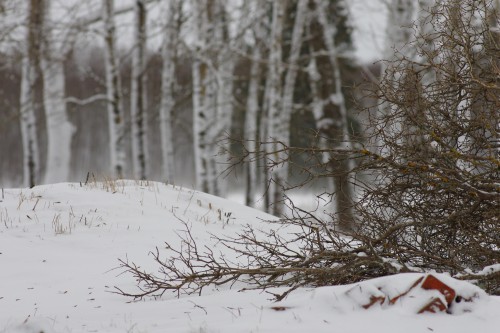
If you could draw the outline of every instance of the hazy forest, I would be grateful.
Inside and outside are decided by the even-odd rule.
[[[403,186],[439,193],[442,184],[495,201],[498,197],[498,154],[499,0],[464,1],[450,0],[392,0],[379,3],[384,21],[382,60],[365,63],[354,55],[365,46],[354,42],[354,8],[347,0],[260,0],[244,1],[218,0],[196,1],[169,0],[103,1],[0,0],[0,187],[26,186],[67,181],[85,182],[90,178],[120,178],[158,180],[194,188],[223,197],[235,189],[245,194],[245,202],[252,206],[257,203],[276,216],[284,212],[288,190],[298,189],[322,197],[323,202],[333,202],[330,212],[345,231],[355,226],[355,207],[363,202],[366,189],[395,187],[393,192],[403,194]],[[393,183],[380,179],[380,170],[402,172]]]
[[[1,23],[1,106],[0,183],[3,187],[85,180],[88,174],[100,177],[160,180],[192,187],[222,196],[231,188],[249,187],[255,197],[266,188],[263,169],[240,165],[227,171],[232,159],[241,157],[243,145],[279,139],[292,146],[309,147],[322,131],[339,144],[343,136],[361,137],[362,126],[354,106],[356,98],[362,96],[353,87],[368,77],[378,76],[380,67],[360,64],[355,60],[350,10],[345,1],[257,1],[30,1],[24,2],[3,0],[0,7]],[[418,8],[410,4],[407,10],[416,15]],[[301,168],[305,163],[303,158],[296,161]],[[401,29],[395,21],[393,29]]]

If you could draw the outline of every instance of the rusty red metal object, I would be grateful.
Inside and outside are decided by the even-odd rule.
[[[423,275],[416,279],[406,290],[391,298],[380,288],[377,289],[363,288],[359,284],[348,290],[345,294],[357,301],[358,304],[365,309],[369,309],[376,304],[381,305],[386,304],[390,307],[400,300],[407,298],[411,298],[419,304],[421,304],[418,314],[425,313],[435,313],[447,311],[456,297],[456,291],[444,283],[438,278],[431,274]],[[419,288],[425,290],[438,292],[429,294],[415,292]],[[421,300],[414,297],[421,297]],[[386,299],[389,302],[385,303]],[[430,294],[430,299],[428,298]]]
[[[455,291],[451,288],[435,277],[433,275],[429,274],[425,279],[420,287],[426,290],[435,290],[439,291],[442,295],[444,295],[447,302],[447,305],[450,305],[454,299],[456,295]]]
[[[440,298],[436,297],[434,298],[422,308],[418,313],[420,314],[426,312],[434,313],[439,312],[447,311],[448,307],[450,306],[456,295],[456,292],[450,287],[437,278],[430,274],[429,274],[422,283],[421,288],[427,290],[436,290],[440,292],[445,298],[447,304],[444,304]]]

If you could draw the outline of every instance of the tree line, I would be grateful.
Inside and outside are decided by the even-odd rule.
[[[102,173],[110,177],[154,178],[174,183],[180,173],[192,186],[209,193],[225,196],[229,182],[222,176],[231,164],[230,158],[264,145],[268,152],[277,148],[261,144],[271,141],[307,145],[319,133],[338,146],[355,140],[353,128],[359,124],[352,109],[354,94],[351,88],[359,69],[353,60],[352,28],[347,5],[344,1],[249,1],[236,6],[227,1],[136,1],[118,8],[113,1],[93,1],[67,6],[65,14],[72,16],[61,22],[56,2],[45,0],[22,3],[3,0],[2,71],[13,80],[6,84],[2,123],[6,157],[2,164],[2,175],[16,185],[22,182],[25,186],[80,179],[88,172]],[[246,202],[251,205],[266,192],[266,208],[278,215],[282,210],[283,188],[291,185],[289,167],[267,169],[257,163],[244,163]],[[127,14],[131,44],[124,48],[117,45],[117,23]],[[339,188],[349,186],[345,179],[338,178],[333,184]],[[192,175],[183,170],[186,164],[192,165]],[[153,45],[149,40],[158,37],[162,42]],[[154,20],[149,18],[150,12],[160,12]],[[180,149],[179,136],[188,142]],[[22,164],[23,179],[16,175]],[[176,169],[176,159],[182,160]],[[78,52],[89,54],[86,58]]]

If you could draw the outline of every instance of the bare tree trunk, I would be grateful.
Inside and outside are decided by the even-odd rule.
[[[209,192],[208,172],[209,164],[207,150],[207,129],[206,124],[209,117],[209,111],[207,105],[207,95],[209,95],[207,84],[207,65],[202,61],[201,56],[206,51],[206,39],[205,35],[208,28],[207,25],[208,18],[202,2],[195,1],[192,3],[195,20],[195,33],[197,41],[192,67],[193,85],[193,147],[195,166],[195,188],[204,192]]]
[[[181,5],[177,0],[173,0],[164,3],[165,31],[163,36],[162,53],[162,57],[163,67],[161,77],[161,87],[160,124],[161,144],[162,166],[162,178],[169,182],[173,182],[175,173],[174,164],[174,145],[172,133],[172,115],[175,104],[174,96],[176,57],[179,30],[177,25],[178,15],[180,15]]]
[[[119,73],[119,62],[116,47],[115,26],[113,14],[114,0],[103,0],[102,5],[102,16],[104,24],[105,51],[106,81],[108,104],[108,115],[110,146],[110,161],[112,173],[118,178],[122,178],[124,174],[125,161],[126,155],[125,150],[124,137],[125,131],[121,92],[121,83]]]
[[[339,52],[335,44],[334,37],[336,34],[336,28],[326,17],[327,8],[325,2],[315,0],[316,4],[316,16],[321,27],[324,43],[327,49],[328,55],[333,72],[333,76],[334,94],[329,97],[330,102],[338,108],[338,117],[335,119],[338,124],[335,128],[340,132],[337,136],[336,145],[342,150],[347,151],[352,148],[348,125],[347,112],[345,97],[342,91],[342,80],[339,61]],[[351,180],[352,175],[350,173],[354,168],[352,159],[345,157],[335,158],[332,167],[334,178],[336,213],[338,216],[340,228],[346,231],[352,230],[354,219],[353,207],[354,191],[352,187]]]
[[[23,164],[24,182],[26,186],[33,187],[38,183],[40,166],[38,141],[37,136],[35,110],[35,94],[34,89],[37,76],[37,68],[40,63],[40,48],[41,38],[40,33],[42,28],[44,11],[44,2],[40,0],[30,0],[28,10],[25,54],[23,55],[21,81],[20,104],[20,123],[23,147]]]
[[[260,62],[261,62],[262,53],[260,45],[255,45],[252,54],[252,60],[250,72],[250,78],[246,105],[245,124],[244,131],[245,129],[244,137],[246,141],[248,151],[255,152],[257,147],[256,142],[258,140],[257,133],[257,121],[259,105],[259,90],[262,71]],[[255,207],[255,201],[257,182],[257,167],[258,159],[252,160],[247,163],[247,171],[246,197],[245,201],[247,206]]]
[[[275,142],[272,149],[275,153],[274,160],[284,162],[273,169],[270,173],[270,186],[268,192],[268,202],[272,202],[273,206],[272,214],[279,216],[283,213],[284,188],[286,187],[288,182],[289,168],[288,155],[284,152],[278,152],[279,149],[290,146],[290,125],[293,106],[294,91],[298,69],[298,63],[302,41],[303,32],[306,20],[307,6],[307,0],[299,0],[296,8],[294,25],[292,33],[290,54],[287,65],[287,69],[283,88],[281,81],[281,74],[283,70],[282,55],[282,39],[283,23],[286,6],[284,2],[278,1],[274,3],[272,28],[271,37],[271,46],[269,66],[269,102],[268,135]]]
[[[262,105],[262,111],[260,119],[259,128],[259,140],[264,143],[269,141],[269,117],[270,119],[269,110],[269,105],[270,101],[269,96],[271,91],[270,70],[269,72],[270,67],[268,62],[266,70],[267,70],[265,81]],[[266,212],[272,214],[273,209],[271,205],[272,201],[270,187],[271,179],[270,181],[271,173],[269,169],[267,158],[264,158],[263,164],[262,173],[257,175],[261,182],[264,183],[264,206]],[[269,149],[267,143],[264,147],[264,152],[265,156],[271,149]],[[267,51],[270,52],[271,47],[271,43],[267,40]]]
[[[232,55],[231,47],[234,43],[229,38],[229,32],[226,12],[222,1],[215,1],[214,12],[214,16],[211,20],[214,32],[211,48],[214,52],[216,60],[216,68],[214,74],[215,96],[215,116],[213,130],[210,140],[211,142],[211,155],[212,165],[210,178],[209,180],[212,184],[213,194],[222,197],[226,195],[227,187],[226,180],[221,176],[227,166],[226,157],[230,150],[230,146],[227,137],[230,133],[233,104],[232,98],[233,82],[233,75],[235,63],[235,59]]]
[[[20,97],[21,113],[20,120],[23,148],[23,158],[24,182],[25,186],[33,187],[38,183],[39,163],[39,155],[37,134],[36,127],[36,121],[34,109],[34,93],[35,69],[31,67],[29,56],[24,56],[22,64],[21,89]]]
[[[194,0],[193,4],[196,30],[195,35],[197,39],[193,65],[193,126],[195,161],[196,188],[205,192],[221,196],[221,185],[218,178],[220,169],[217,158],[218,152],[218,145],[230,120],[221,117],[227,118],[227,111],[231,108],[230,104],[224,105],[228,90],[232,90],[231,86],[222,75],[222,71],[229,64],[222,64],[218,66],[217,61],[229,61],[221,56],[222,43],[224,22],[217,22],[219,15],[223,15],[223,5],[217,1],[202,2]],[[231,65],[227,71],[232,72]]]
[[[242,42],[241,36],[246,28],[246,24],[247,18],[242,18],[236,27],[235,38],[230,35],[230,17],[225,6],[228,4],[224,1],[216,0],[215,15],[212,21],[214,28],[214,33],[213,44],[211,47],[216,55],[217,63],[217,67],[214,74],[216,87],[217,91],[216,96],[216,117],[214,125],[215,131],[212,138],[214,167],[211,179],[213,186],[215,195],[224,197],[227,193],[228,182],[223,175],[227,171],[228,165],[228,156],[230,153],[230,141],[227,137],[231,135],[234,104],[233,98],[234,92],[234,71],[238,57],[233,52],[234,49],[240,49]]]
[[[271,33],[271,42],[268,67],[269,93],[267,94],[268,102],[268,114],[267,135],[274,142],[270,148],[269,153],[274,154],[271,158],[273,163],[279,163],[287,158],[283,153],[278,153],[279,150],[285,148],[277,141],[281,139],[279,135],[280,119],[281,119],[280,112],[282,92],[281,73],[282,75],[282,39],[283,25],[286,3],[282,0],[275,0],[273,3]],[[288,169],[278,165],[270,171],[270,179],[269,188],[267,194],[269,202],[273,203],[272,213],[279,216],[283,211],[283,206],[284,194],[283,189],[285,185],[287,175],[284,172]]]
[[[203,103],[204,99],[203,96],[204,90],[202,87],[202,83],[204,80],[205,71],[203,70],[204,66],[199,59],[195,59],[192,66],[193,78],[193,146],[195,165],[195,185],[196,189],[206,192],[208,192],[208,186],[206,178],[207,167],[207,163],[205,155],[206,153],[206,146],[204,133],[201,131],[204,125],[203,116]]]
[[[267,36],[265,31],[265,27],[268,23],[268,18],[265,14],[269,6],[266,0],[245,3],[246,14],[254,23],[254,32],[255,40],[251,55],[251,63],[250,74],[246,104],[244,136],[248,151],[254,154],[246,164],[246,186],[245,201],[247,206],[255,207],[255,202],[258,192],[261,188],[260,184],[261,180],[258,167],[260,162],[257,142],[266,137],[262,133],[265,126],[259,125],[259,109],[266,109],[259,101],[260,96],[261,82],[264,76],[263,65],[263,58],[266,45]],[[267,100],[264,96],[262,104]],[[252,17],[250,13],[254,13]]]
[[[132,64],[131,101],[132,139],[132,148],[134,175],[136,179],[147,179],[147,147],[146,124],[146,93],[145,89],[146,85],[146,19],[147,15],[146,10],[146,3],[142,0],[136,0],[134,10],[134,29],[135,43],[133,51]]]
[[[67,113],[65,97],[65,85],[64,62],[68,48],[66,44],[69,40],[62,40],[63,36],[56,36],[54,32],[55,27],[49,27],[51,3],[49,0],[45,0],[46,4],[45,11],[44,36],[41,61],[44,85],[43,96],[46,122],[47,132],[47,153],[45,179],[45,183],[51,183],[68,181],[70,176],[71,146],[72,136],[75,131],[73,125],[69,121]]]
[[[280,122],[281,124],[280,133],[281,138],[288,146],[289,144],[291,115],[293,110],[293,103],[294,91],[298,69],[298,62],[302,43],[302,39],[306,18],[307,6],[308,0],[299,0],[297,4],[297,8],[295,12],[295,20],[292,35],[291,47],[284,84],[281,116]],[[287,169],[285,173],[289,173]]]

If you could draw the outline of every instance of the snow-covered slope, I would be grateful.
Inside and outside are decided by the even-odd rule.
[[[115,269],[119,264],[117,259],[125,257],[151,270],[156,269],[148,252],[168,241],[174,244],[178,240],[176,232],[183,229],[182,219],[190,225],[197,242],[210,245],[210,234],[233,234],[246,224],[264,226],[271,216],[226,200],[190,190],[158,183],[129,181],[82,184],[61,184],[41,186],[30,189],[5,189],[0,195],[0,332],[249,332],[471,332],[496,332],[500,324],[500,299],[482,294],[474,286],[449,279],[448,284],[463,291],[478,294],[475,304],[456,314],[415,314],[411,300],[400,302],[391,307],[375,306],[367,310],[359,306],[357,297],[346,297],[346,291],[355,288],[396,292],[416,278],[410,274],[368,281],[356,286],[345,286],[298,290],[279,304],[272,303],[270,294],[255,291],[239,292],[235,290],[208,290],[203,296],[167,297],[161,300],[150,300],[137,302],[109,292],[116,286],[132,290],[136,282],[130,276]]]

